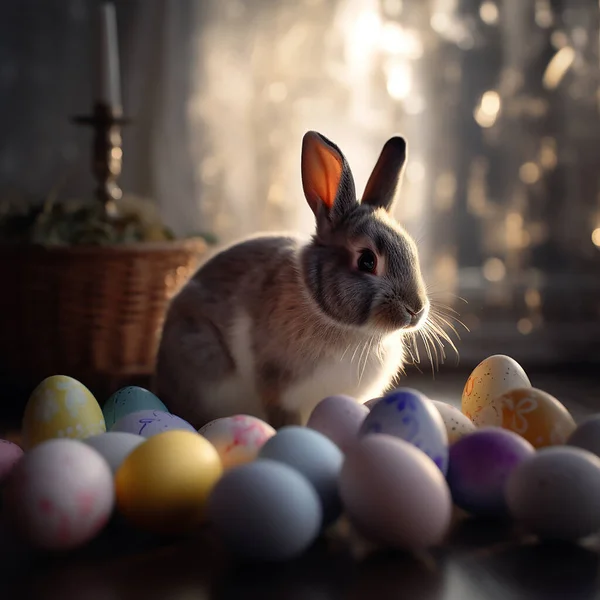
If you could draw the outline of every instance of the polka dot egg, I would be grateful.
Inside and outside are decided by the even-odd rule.
[[[44,441],[54,438],[69,438],[80,439],[106,432],[106,427],[101,408],[92,393],[81,383],[75,379],[64,375],[54,375],[43,380],[32,393],[26,406],[22,424],[23,444],[25,449],[29,449]]]

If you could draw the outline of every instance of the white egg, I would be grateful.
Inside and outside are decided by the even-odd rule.
[[[452,510],[452,502],[450,492],[443,474],[425,454],[404,440],[384,434],[365,435],[349,452],[346,456],[340,477],[340,492],[345,510],[358,531],[371,540],[384,545],[411,550],[423,549],[440,543],[449,529]]]
[[[255,459],[264,443],[275,434],[275,429],[267,423],[253,416],[240,414],[212,420],[197,431],[214,446],[219,454],[224,469],[228,469],[251,461]]]
[[[369,413],[369,409],[364,405],[359,403],[352,397],[341,395],[327,397],[319,402],[308,419],[307,426],[325,435],[337,445],[343,452],[347,451],[348,447],[356,441],[358,432],[364,420]]]
[[[277,460],[295,469],[305,476],[315,488],[320,498],[323,509],[323,526],[327,526],[337,519],[341,513],[341,506],[338,489],[338,482],[343,460],[343,454],[336,444],[320,433],[309,428],[294,426],[288,426],[282,428],[264,444],[258,458]]]
[[[473,370],[464,387],[461,402],[461,412],[478,426],[502,426],[502,414],[491,403],[497,398],[513,389],[531,387],[531,383],[523,368],[511,357],[503,355],[494,355],[485,359]]]
[[[579,448],[567,446],[553,446],[539,449],[534,456],[521,463],[511,472],[506,485],[506,497],[508,508],[513,518],[520,522],[531,531],[543,538],[574,541],[600,531],[600,458],[590,452]]]
[[[475,431],[476,427],[458,408],[448,403],[440,401],[432,400],[432,402],[439,412],[441,416],[445,426],[448,438],[448,443],[451,445],[466,435]]]
[[[90,437],[83,440],[83,442],[96,450],[106,460],[114,475],[124,460],[137,446],[146,441],[145,437],[134,434],[125,432],[106,432],[106,433]]]
[[[414,445],[430,457],[445,475],[448,465],[448,438],[442,417],[429,398],[416,390],[409,388],[398,388],[385,396],[377,403],[373,407],[361,426],[360,436],[372,433],[383,433],[398,437]]]
[[[100,532],[109,520],[114,504],[114,489],[113,476],[107,462],[97,451],[80,441],[68,439],[53,439],[39,444],[24,455],[9,476],[4,496],[6,513],[19,531],[32,545],[44,549],[72,549],[87,542]]]
[[[217,483],[209,497],[207,511],[208,518],[231,551],[240,556],[256,560],[281,561],[292,559],[300,555],[313,543],[320,531],[322,519],[322,510],[319,498],[314,488],[307,479],[296,470],[277,461],[260,459],[227,471]]]

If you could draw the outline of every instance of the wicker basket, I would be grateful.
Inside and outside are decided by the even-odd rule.
[[[15,377],[25,377],[34,384],[47,375],[62,373],[83,379],[100,375],[107,378],[145,376],[152,374],[163,319],[169,300],[183,285],[198,267],[207,248],[202,239],[180,241],[108,246],[61,247],[48,249],[30,246],[0,246],[0,274],[3,289],[0,298],[0,371]]]

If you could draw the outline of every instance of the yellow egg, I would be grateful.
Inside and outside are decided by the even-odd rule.
[[[54,438],[70,438],[81,439],[106,432],[105,420],[100,406],[90,391],[81,383],[75,379],[64,375],[54,375],[43,380],[32,393],[25,408],[22,425],[23,443],[25,448],[29,449],[46,440]]]
[[[123,462],[115,475],[117,506],[121,513],[132,523],[142,529],[156,533],[176,534],[188,531],[203,523],[205,504],[210,493],[222,474],[223,468],[218,454],[214,446],[199,434],[183,430],[171,430],[153,436],[132,451]]]
[[[521,366],[513,358],[503,355],[493,355],[482,361],[472,372],[465,385],[462,396],[461,408],[462,412],[466,416],[478,426],[499,426],[501,422],[501,415],[496,409],[490,405],[491,401],[503,394],[513,389],[531,387],[530,380]]]
[[[520,435],[531,443],[536,448],[547,446],[564,444],[576,428],[576,424],[570,413],[556,398],[541,390],[531,387],[526,387],[519,389],[514,389],[493,400],[491,404],[502,416],[501,426]]]

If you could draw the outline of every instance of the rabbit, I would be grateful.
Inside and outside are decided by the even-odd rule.
[[[295,235],[264,234],[252,236],[230,246],[206,261],[170,302],[166,315],[158,348],[154,384],[158,395],[170,410],[198,428],[212,420],[236,414],[248,414],[264,420],[276,429],[286,425],[304,425],[318,401],[330,395],[345,394],[362,403],[381,395],[393,384],[406,359],[406,336],[420,328],[426,320],[430,304],[422,276],[416,243],[391,215],[406,161],[407,147],[404,137],[394,136],[385,143],[367,183],[361,203],[357,200],[353,175],[342,151],[330,140],[313,130],[303,135],[301,153],[301,177],[304,194],[316,220],[316,232],[307,241]]]

